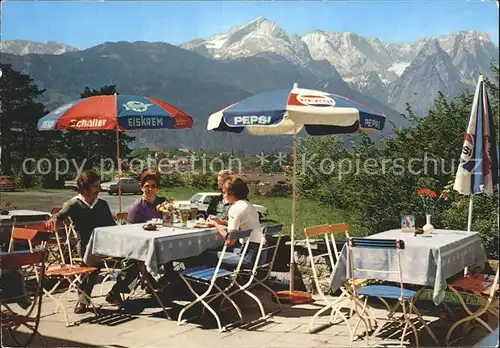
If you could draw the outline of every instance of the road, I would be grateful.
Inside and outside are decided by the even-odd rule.
[[[23,209],[43,211],[49,212],[53,206],[61,206],[62,203],[75,196],[77,193],[70,190],[21,190],[14,192],[6,192],[0,191],[0,200],[3,201],[5,200],[11,202],[12,205],[18,209]],[[100,197],[108,202],[113,213],[118,212],[118,197],[115,195],[111,196],[104,192],[101,192]],[[139,195],[133,195],[127,194],[122,196],[122,210],[125,210],[134,201],[140,197]]]

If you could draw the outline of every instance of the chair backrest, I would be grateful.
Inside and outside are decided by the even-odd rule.
[[[309,258],[317,291],[320,295],[324,296],[320,284],[316,267],[315,259],[327,256],[330,264],[330,268],[333,272],[335,265],[338,260],[340,253],[337,247],[335,236],[342,236],[349,237],[349,224],[342,223],[344,224],[328,224],[309,227],[304,229],[304,233],[308,250]],[[314,255],[311,244],[311,239],[314,237],[322,237],[324,238],[327,251],[324,254]]]
[[[224,259],[224,256],[227,250],[227,247],[237,240],[244,239],[243,247],[240,253],[239,259],[235,271],[235,277],[240,270],[247,252],[250,239],[250,235],[253,230],[247,230],[243,231],[228,231],[225,237],[225,242],[220,254],[218,262],[216,266],[216,270],[211,281],[213,284],[217,278],[217,275]]]
[[[12,222],[11,239],[9,247],[9,251],[13,251],[15,239],[20,240],[32,241],[36,238],[42,237],[42,239],[46,241],[47,235],[40,234],[39,236],[37,233],[39,231],[46,231],[45,222],[49,216],[45,215],[35,215],[37,216],[29,215],[14,215],[12,218]],[[20,228],[28,229],[37,231],[29,233],[26,231],[16,230]]]
[[[60,237],[56,240],[61,253],[61,257],[65,262],[69,261],[70,265],[73,266],[75,262],[75,259],[82,259],[81,250],[73,250],[73,247],[79,244],[77,242],[81,239],[75,228],[72,220],[69,216],[63,220],[65,232],[65,238],[61,241]]]
[[[10,284],[0,291],[1,299],[2,304],[14,303],[18,303],[20,299],[29,296],[30,301],[27,308],[23,307],[23,311],[19,314],[26,313],[26,315],[31,317],[39,317],[41,308],[41,298],[43,294],[42,284],[45,273],[45,264],[46,254],[45,250],[36,249],[32,252],[25,250],[6,253],[0,253],[0,267],[5,277],[4,286],[7,281]],[[20,281],[21,290],[10,291],[17,288],[12,282]],[[34,287],[32,276],[34,272],[36,284]],[[13,277],[9,279],[8,273]],[[30,280],[28,285],[27,280]]]
[[[117,223],[121,225],[126,224],[127,224],[128,216],[128,212],[117,212],[114,217],[115,221],[117,221]]]
[[[266,280],[270,276],[280,243],[281,237],[281,232],[284,225],[278,224],[280,225],[274,225],[264,226],[262,229],[262,233],[263,235],[258,247],[256,256],[253,264],[250,268],[245,270],[246,275],[250,269],[250,276],[248,280],[246,285],[242,285],[245,287],[251,283],[257,275],[258,270],[265,270],[264,276],[258,278],[261,282]],[[267,243],[267,237],[271,235],[275,235],[278,234],[277,238],[276,243],[269,245]],[[273,249],[271,259],[270,261],[267,253]]]
[[[265,245],[266,246],[262,245],[262,251],[265,255],[264,261],[258,264],[257,268],[267,268],[269,276],[271,272],[277,255],[281,240],[282,236],[283,224],[278,224],[276,225],[272,225],[264,226],[262,232],[264,236],[265,240]],[[276,238],[275,239],[272,244],[269,241],[270,237]],[[268,254],[271,253],[271,255]]]
[[[45,243],[49,239],[50,235],[49,233],[41,232],[36,228],[29,228],[13,226],[11,232],[11,236],[8,251],[13,253],[16,241],[23,241],[27,243],[30,251],[33,251],[35,243],[39,245],[41,241],[41,247],[43,248],[45,247]]]
[[[397,274],[401,292],[401,299],[404,299],[403,293],[404,291],[403,274],[400,252],[405,248],[405,244],[403,240],[395,239],[390,240],[386,239],[356,238],[348,238],[347,244],[348,246],[348,261],[350,272],[350,280],[356,280],[356,272],[365,272],[379,274]],[[363,266],[363,268],[355,266],[355,260],[361,260],[363,265],[377,264],[380,266],[380,263],[370,263],[371,258],[364,256],[357,255],[357,252],[361,249],[373,249],[377,250],[382,249],[390,250],[392,249],[396,251],[396,258],[397,266],[396,270],[390,270],[391,260],[387,260],[385,269],[381,269],[378,267],[371,266],[371,268],[367,268]],[[356,291],[354,284],[355,282],[351,281],[353,292]],[[392,253],[383,253],[389,258],[391,257]],[[367,278],[366,276],[362,278]]]
[[[226,241],[232,241],[247,238],[249,237],[252,231],[253,230],[248,230],[244,231],[232,231],[227,233],[226,236]]]
[[[41,250],[34,250],[33,252],[29,251],[24,250],[20,251],[16,251],[5,253],[0,254],[0,265],[2,270],[18,270],[22,267],[32,265],[43,264],[45,259],[45,251]]]

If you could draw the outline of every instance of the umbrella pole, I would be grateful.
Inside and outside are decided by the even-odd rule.
[[[118,180],[118,192],[119,208],[119,212],[123,211],[122,210],[121,190],[121,185],[120,181],[121,175],[121,171],[120,152],[119,133],[119,129],[117,126],[116,131],[116,146],[117,160]]]
[[[282,291],[276,292],[281,303],[289,303],[294,304],[307,303],[312,301],[312,295],[309,293],[301,291],[296,291],[294,285],[295,277],[294,273],[295,269],[294,246],[295,242],[295,233],[296,211],[296,189],[297,167],[297,151],[296,147],[297,139],[297,126],[295,126],[293,136],[292,155],[293,159],[292,190],[292,210],[291,233],[290,265],[290,282],[289,291]]]
[[[295,239],[294,237],[295,231],[296,209],[296,180],[297,172],[296,174],[297,156],[296,150],[297,134],[297,128],[295,125],[294,129],[292,149],[293,164],[292,193],[292,203],[291,240],[290,270],[290,292],[294,292],[294,279],[295,281],[294,274],[295,265],[294,258],[294,243]]]

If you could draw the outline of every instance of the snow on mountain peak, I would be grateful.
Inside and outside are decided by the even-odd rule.
[[[414,71],[420,65],[426,66],[432,62],[438,62],[443,65],[441,69],[431,69],[420,71],[419,76],[424,78],[425,73],[441,76],[443,80],[457,82],[461,78],[467,83],[474,82],[479,72],[488,72],[491,59],[498,59],[498,49],[487,33],[476,31],[460,31],[447,35],[428,37],[410,43],[383,43],[378,38],[364,37],[352,32],[328,32],[321,30],[315,30],[301,36],[289,34],[278,25],[262,16],[259,16],[246,24],[234,27],[225,33],[217,34],[204,41],[198,40],[183,44],[182,47],[195,51],[205,56],[217,59],[233,59],[271,53],[281,56],[294,64],[306,67],[312,71],[320,66],[325,69],[324,63],[331,69],[336,70],[350,86],[365,94],[382,100],[399,80],[404,79],[410,70]],[[455,77],[458,73],[460,78]]]
[[[216,34],[209,39],[200,43],[195,43],[191,42],[182,45],[183,48],[194,50],[202,54],[207,50],[214,59],[231,59],[255,55],[263,53],[274,53],[282,56],[295,63],[301,64],[311,59],[307,46],[303,43],[300,37],[296,35],[289,35],[278,25],[261,16],[259,16],[248,23],[244,25],[231,28],[227,33]]]

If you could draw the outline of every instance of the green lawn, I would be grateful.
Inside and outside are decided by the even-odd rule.
[[[322,205],[318,202],[306,199],[297,199],[297,213],[295,234],[298,238],[303,237],[303,231],[305,227],[323,224],[327,224],[349,222],[344,212],[336,210],[328,206]],[[277,198],[251,195],[250,199],[252,203],[263,205],[268,209],[269,216],[264,223],[269,224],[269,223],[278,222],[284,225],[284,234],[290,234],[291,222],[291,198],[275,197]],[[171,197],[177,200],[188,200],[194,193],[206,191],[211,192],[211,189],[203,189],[187,187],[177,187],[169,189],[162,189],[159,194],[162,196]],[[360,236],[361,232],[356,230],[356,226],[351,226],[351,234]]]

